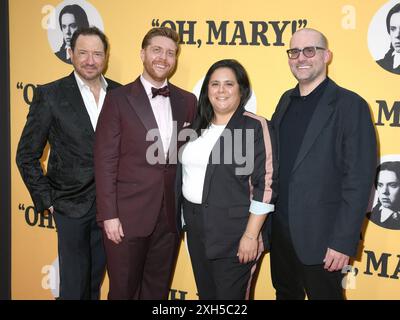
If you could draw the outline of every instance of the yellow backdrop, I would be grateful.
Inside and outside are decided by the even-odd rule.
[[[183,43],[177,71],[170,81],[192,92],[211,64],[222,58],[235,58],[243,64],[250,75],[256,100],[256,112],[260,115],[270,118],[282,93],[296,84],[287,65],[286,51],[292,31],[304,26],[317,28],[327,35],[334,58],[329,69],[329,76],[341,85],[357,92],[367,100],[374,116],[380,143],[380,156],[398,158],[400,154],[399,133],[399,116],[400,110],[399,93],[400,75],[388,73],[374,62],[383,49],[378,41],[389,42],[384,19],[387,12],[397,1],[375,0],[334,0],[330,1],[310,0],[296,1],[288,0],[270,1],[258,0],[238,1],[226,0],[216,1],[208,0],[188,2],[183,0],[157,1],[106,0],[74,1],[42,0],[10,0],[11,80],[12,188],[12,299],[52,299],[57,293],[57,253],[56,232],[51,218],[37,215],[15,165],[15,152],[26,117],[34,86],[52,81],[71,73],[72,67],[54,56],[55,38],[60,37],[57,11],[67,3],[77,3],[89,9],[89,23],[103,26],[111,44],[111,51],[107,76],[122,83],[131,82],[143,71],[139,55],[142,37],[153,24],[172,26],[183,34]],[[346,279],[348,299],[400,299],[400,283],[398,277],[400,270],[399,231],[380,228],[366,220],[362,234],[363,242],[358,256]],[[171,299],[197,299],[196,290],[185,244],[182,244],[171,291]],[[255,299],[274,299],[274,293],[270,279],[268,254],[263,258],[255,291]],[[106,279],[102,291],[102,298],[106,297],[108,283]]]

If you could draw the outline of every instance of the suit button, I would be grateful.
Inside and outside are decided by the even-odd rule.
[[[208,208],[209,204],[207,203],[205,203],[205,208]]]

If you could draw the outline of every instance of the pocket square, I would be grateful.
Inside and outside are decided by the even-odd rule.
[[[187,127],[191,125],[192,124],[188,122],[184,122],[183,127],[183,128]]]

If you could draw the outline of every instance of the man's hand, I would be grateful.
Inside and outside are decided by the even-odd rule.
[[[48,210],[52,215],[54,211],[54,207],[52,206],[48,208]]]
[[[121,243],[124,236],[123,230],[119,218],[116,218],[112,219],[106,220],[102,223],[104,224],[104,229],[109,240],[110,240],[117,244]]]
[[[326,255],[323,261],[324,263],[325,261],[324,269],[325,269],[331,272],[340,270],[349,263],[349,256],[346,255],[332,249],[328,248],[327,251]]]

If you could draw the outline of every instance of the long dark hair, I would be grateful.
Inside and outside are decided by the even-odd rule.
[[[59,23],[61,31],[62,29],[62,16],[67,13],[72,14],[75,18],[76,23],[79,29],[80,28],[85,27],[89,27],[89,23],[87,15],[83,8],[76,4],[72,4],[74,5],[68,5],[63,8],[60,12],[59,17]]]
[[[199,134],[201,129],[205,129],[209,127],[214,117],[214,113],[213,108],[209,100],[208,95],[208,86],[211,76],[217,69],[222,68],[227,68],[231,69],[234,73],[239,86],[240,94],[240,102],[238,108],[242,108],[246,104],[250,97],[251,93],[251,88],[249,78],[246,71],[242,65],[236,60],[231,59],[226,59],[215,62],[208,70],[201,88],[198,104],[197,116],[195,121],[193,125],[193,129]]]
[[[400,3],[398,3],[393,7],[391,8],[387,15],[386,20],[386,25],[388,34],[390,34],[390,20],[393,14],[398,13],[400,13]]]
[[[375,185],[376,189],[378,185],[379,173],[382,171],[389,171],[394,172],[396,176],[398,181],[400,181],[400,161],[387,161],[389,162],[384,162],[378,166],[376,172]]]
[[[378,188],[379,178],[380,171],[387,171],[394,172],[397,178],[397,181],[400,181],[400,161],[389,161],[381,164],[377,167],[375,183],[375,187],[377,191]],[[399,195],[397,195],[392,204],[393,208],[391,209],[395,210],[399,210],[400,209],[399,204],[400,206],[400,202]],[[378,195],[378,200],[376,206],[379,208],[382,204],[380,199]]]
[[[390,22],[392,15],[396,13],[400,13],[400,3],[398,3],[393,7],[391,8],[387,15],[386,20],[386,25],[388,34],[390,35]],[[390,59],[391,56],[394,51],[394,47],[392,42],[390,42],[390,49],[385,56],[385,59]],[[386,57],[387,56],[389,57]]]

